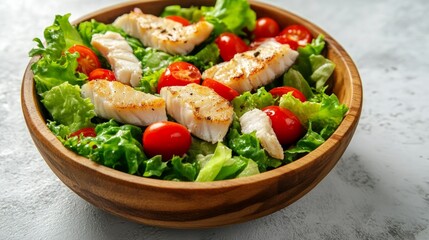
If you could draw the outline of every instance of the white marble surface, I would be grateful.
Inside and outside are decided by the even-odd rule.
[[[291,11],[317,24],[337,39],[350,54],[359,68],[364,88],[364,106],[360,123],[349,147],[335,168],[314,190],[292,205],[271,215],[249,222],[220,228],[201,230],[171,230],[136,224],[101,211],[83,200],[65,186],[49,169],[34,146],[24,122],[20,105],[20,85],[22,76],[29,59],[27,53],[35,44],[31,41],[35,37],[41,37],[44,28],[52,23],[54,15],[72,12],[72,19],[102,7],[120,2],[120,0],[88,1],[82,0],[2,0],[0,11],[0,136],[0,239],[245,239],[429,239],[429,77],[429,2],[425,0],[406,1],[394,0],[355,0],[335,1],[287,0],[265,1]]]

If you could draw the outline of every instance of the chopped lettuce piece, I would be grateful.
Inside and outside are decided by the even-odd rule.
[[[177,15],[185,18],[192,22],[196,22],[203,18],[214,25],[213,38],[224,32],[231,32],[240,35],[245,35],[244,30],[247,29],[251,31],[254,29],[256,22],[256,14],[250,7],[250,5],[247,0],[217,0],[214,6],[209,6],[197,7],[193,6],[189,8],[184,8],[178,5],[175,5],[166,7],[161,15],[163,17],[170,15]]]
[[[284,74],[283,79],[283,85],[286,86],[290,86],[295,88],[302,92],[306,98],[307,99],[309,99],[313,97],[313,92],[307,81],[304,79],[300,72],[292,68],[291,68]]]
[[[235,178],[247,165],[248,159],[244,157],[240,156],[234,156],[233,158],[227,159],[219,172],[216,177],[215,180],[222,180]]]
[[[142,176],[147,177],[152,177],[154,176],[159,177],[164,173],[162,172],[166,169],[167,165],[166,163],[162,161],[162,159],[161,155],[158,155],[142,162],[144,163],[139,166],[144,168]]]
[[[309,58],[310,63],[312,68],[312,73],[310,77],[311,81],[314,83],[316,90],[319,90],[324,88],[327,81],[333,72],[335,68],[335,64],[333,62],[326,58],[321,55],[311,55]]]
[[[287,163],[291,162],[304,155],[312,151],[325,142],[325,139],[319,134],[313,131],[311,126],[311,122],[310,121],[309,126],[309,127],[305,136],[299,140],[295,146],[291,148],[284,151],[285,156],[284,161]]]
[[[36,85],[36,90],[39,95],[49,90],[54,87],[59,85],[65,82],[75,85],[83,85],[86,81],[86,75],[82,73],[76,72],[78,64],[76,59],[79,57],[78,53],[71,54],[71,53],[66,52],[62,57],[56,58],[50,55],[46,55],[32,65],[31,68],[33,72]]]
[[[65,82],[60,85],[56,86],[42,94],[43,99],[41,101],[52,116],[53,120],[59,123],[69,127],[71,132],[73,132],[85,127],[92,126],[91,120],[95,115],[94,107],[90,100],[91,99],[85,99],[81,97],[80,88]]]
[[[340,103],[338,99],[334,94],[328,95],[322,92],[321,92],[317,98],[312,98],[318,100],[318,102],[310,101],[302,102],[292,96],[292,94],[290,93],[283,95],[280,100],[280,106],[288,109],[294,113],[299,119],[302,124],[307,128],[309,127],[309,122],[311,121],[314,130],[319,133],[323,133],[323,136],[325,139],[331,135],[335,130],[341,122],[345,114],[348,110],[347,106]]]
[[[238,115],[236,116],[241,117],[244,113],[253,109],[256,108],[260,109],[274,104],[275,103],[275,99],[270,93],[266,91],[264,87],[262,87],[258,89],[256,93],[254,93],[246,92],[235,98],[232,102],[233,108],[234,106],[234,112]]]
[[[260,173],[259,168],[257,163],[250,159],[247,159],[247,163],[246,167],[235,177],[238,178],[245,177],[255,175]]]
[[[53,25],[47,27],[44,31],[44,36],[46,43],[46,47],[44,47],[41,40],[37,38],[33,40],[38,43],[38,47],[32,49],[29,53],[30,56],[42,55],[43,56],[50,55],[57,58],[60,57],[63,52],[72,46],[76,44],[83,45],[83,41],[80,35],[76,29],[70,24],[69,20],[70,14],[63,15],[65,16],[56,15]]]
[[[195,181],[200,182],[202,182],[213,181],[221,170],[225,162],[232,157],[232,153],[231,149],[230,149],[220,142],[218,142],[216,149],[214,153],[210,159],[201,169]]]
[[[73,137],[62,140],[65,146],[81,155],[86,157],[102,165],[132,174],[137,174],[142,162],[147,159],[142,150],[142,147],[138,139],[141,139],[142,132],[140,128],[132,125],[120,125],[111,119],[109,122],[102,123],[96,126],[95,130],[97,135],[96,137]],[[156,174],[155,169],[158,167],[155,158],[150,164],[150,174]]]
[[[298,49],[297,49],[299,53],[296,63],[293,67],[295,69],[299,71],[304,78],[308,81],[309,81],[311,75],[313,71],[312,70],[312,66],[309,59],[311,55],[320,55],[322,52],[324,48],[325,44],[324,37],[323,35],[319,35],[317,38],[313,39],[311,43],[306,45],[305,47],[298,47]],[[308,83],[311,85],[311,82]]]

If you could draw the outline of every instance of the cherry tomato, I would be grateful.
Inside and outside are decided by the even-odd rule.
[[[162,73],[158,82],[157,88],[158,94],[162,87],[171,86],[184,86],[188,84],[193,83],[200,84],[201,76],[199,69],[190,63],[184,62],[178,61],[180,62],[175,62],[169,65],[163,73]]]
[[[97,68],[90,72],[88,79],[89,80],[96,80],[101,79],[111,81],[115,81],[116,79],[114,72],[110,70],[101,68]]]
[[[220,36],[215,39],[215,43],[216,43],[219,49],[220,53],[221,56],[224,61],[228,61],[233,58],[235,54],[247,51],[249,48],[245,42],[239,37],[236,35],[232,33],[222,33]]]
[[[269,106],[262,109],[271,119],[273,129],[279,141],[283,146],[287,146],[292,144],[298,141],[304,133],[304,129],[299,120],[292,112],[287,109],[277,106]]]
[[[145,131],[142,138],[144,151],[148,156],[152,157],[158,155],[162,155],[163,161],[167,161],[171,159],[174,155],[178,156],[182,156],[189,150],[191,143],[191,136],[187,128],[180,124],[174,122],[164,121],[154,123],[148,126]]]
[[[275,39],[278,42],[282,44],[287,44],[289,45],[291,49],[296,50],[298,47],[299,46],[297,42],[293,40],[289,39],[287,35],[278,35],[280,36],[276,36]]]
[[[274,88],[269,91],[273,96],[280,97],[283,95],[289,93],[287,92],[292,92],[292,96],[293,96],[298,99],[302,102],[304,102],[307,100],[305,96],[302,92],[295,88],[287,86],[281,86],[283,87],[278,87]]]
[[[72,137],[76,136],[80,137],[81,135],[85,137],[96,137],[96,135],[95,128],[89,127],[85,128],[83,128],[69,135],[71,136],[68,137]]]
[[[253,30],[253,34],[255,39],[262,38],[268,38],[277,36],[279,34],[280,30],[279,24],[273,19],[268,17],[264,17],[262,18],[258,18],[256,21],[255,29]]]
[[[71,53],[79,52],[79,58],[77,59],[78,65],[77,71],[81,72],[87,75],[92,71],[97,68],[100,68],[101,66],[100,62],[96,54],[89,48],[85,46],[81,45],[73,45],[68,51]]]
[[[174,15],[169,15],[171,16],[167,16],[164,18],[169,19],[182,24],[183,26],[187,26],[191,24],[188,20],[180,16]]]
[[[240,95],[237,91],[215,80],[207,78],[207,79],[204,80],[202,84],[204,86],[206,86],[212,89],[217,93],[224,98],[229,101],[231,101],[236,97]]]
[[[311,32],[305,27],[301,25],[290,25],[282,30],[278,36],[284,36],[278,38],[285,38],[297,43],[299,45],[297,46],[302,46],[302,47],[311,42],[313,38]]]

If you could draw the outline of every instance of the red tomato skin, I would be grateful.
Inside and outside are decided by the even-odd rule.
[[[239,37],[235,34],[226,32],[227,33],[223,33],[216,38],[215,41],[219,49],[221,57],[224,61],[228,61],[233,58],[235,54],[243,52],[249,50],[249,46]]]
[[[91,127],[86,127],[88,128],[83,128],[77,131],[70,134],[69,137],[73,137],[76,136],[80,137],[82,135],[85,137],[96,137],[96,135],[95,128]]]
[[[174,15],[169,15],[171,16],[167,16],[164,18],[169,19],[182,24],[183,26],[187,26],[191,24],[188,20],[180,16]]]
[[[280,30],[279,24],[273,19],[269,17],[261,17],[263,18],[258,18],[256,21],[255,29],[253,30],[253,34],[255,39],[264,38],[269,38],[277,36],[279,34]]]
[[[278,87],[274,88],[269,91],[273,96],[280,97],[285,94],[292,92],[292,96],[293,96],[298,99],[302,102],[304,102],[307,100],[305,96],[302,92],[297,89],[293,87],[287,86],[281,86],[283,87]]]
[[[77,71],[83,73],[87,75],[93,70],[101,67],[101,64],[96,54],[89,48],[85,46],[81,45],[74,45],[67,50],[71,53],[79,52],[79,56],[77,60],[78,64]]]
[[[302,136],[304,132],[304,129],[296,115],[287,109],[277,106],[269,106],[262,109],[262,111],[266,113],[268,117],[270,117],[272,123],[272,127],[281,145],[286,146],[292,145],[298,141]]]
[[[184,86],[188,84],[193,83],[200,84],[201,78],[201,74],[198,68],[191,64],[186,62],[174,62],[168,66],[166,70],[162,73],[158,82],[157,89],[158,94],[162,87],[171,86]]]
[[[112,81],[116,81],[116,78],[114,72],[110,70],[101,68],[97,68],[90,72],[88,79],[89,81],[102,79],[105,80]]]
[[[144,151],[149,157],[152,157],[158,155],[162,156],[163,161],[167,161],[171,159],[174,155],[179,156],[183,156],[189,149],[192,141],[191,136],[187,128],[180,124],[173,122],[167,121],[163,121],[154,123],[148,126],[144,132],[142,140]]]
[[[240,95],[237,91],[215,80],[209,78],[205,78],[202,84],[204,86],[206,86],[212,89],[218,94],[224,98],[229,101],[231,101],[236,97]]]
[[[305,46],[312,41],[313,37],[310,31],[305,27],[301,25],[290,25],[288,26],[282,30],[278,36],[283,36],[283,38],[285,38],[298,44],[298,46],[304,47]],[[285,41],[287,40],[282,40]]]
[[[297,42],[290,39],[289,39],[287,35],[278,35],[280,36],[276,36],[275,39],[278,42],[282,44],[287,44],[289,45],[291,49],[296,50],[299,46]]]

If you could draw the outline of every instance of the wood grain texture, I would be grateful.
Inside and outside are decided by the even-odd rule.
[[[327,55],[337,66],[330,83],[341,102],[348,106],[349,110],[340,126],[324,144],[304,157],[288,165],[254,176],[238,179],[205,183],[175,182],[144,178],[123,173],[97,164],[66,149],[48,129],[35,92],[33,77],[30,67],[35,58],[30,61],[23,78],[21,93],[22,108],[27,126],[36,146],[51,169],[66,185],[84,199],[96,206],[111,213],[133,221],[150,225],[173,228],[207,228],[243,222],[269,214],[285,207],[302,197],[318,184],[333,168],[349,144],[358,123],[362,106],[362,89],[361,82],[357,69],[347,53],[328,33],[306,20],[279,8],[256,2],[251,2],[253,9],[261,16],[269,16],[275,19],[283,26],[294,23],[305,25],[314,35],[322,33],[326,36],[327,48]],[[108,23],[112,22],[118,15],[128,12],[135,7],[139,7],[146,13],[160,14],[164,6],[177,3],[171,0],[154,0],[150,1],[128,1],[116,6],[101,10],[78,19],[75,23],[93,18]],[[182,6],[190,6],[194,1],[181,1]],[[211,5],[213,1],[198,1],[202,5]]]

